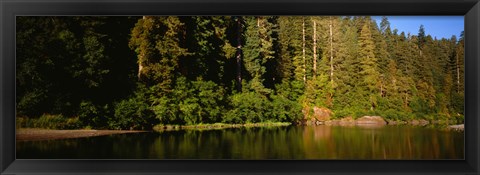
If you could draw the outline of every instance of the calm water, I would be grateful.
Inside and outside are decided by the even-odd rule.
[[[367,127],[322,126],[296,126],[261,128],[237,128],[201,131],[197,130],[167,131],[160,133],[153,132],[147,133],[124,134],[86,138],[40,141],[17,141],[17,159],[59,158],[108,159],[464,159],[464,133],[430,128],[402,126]]]

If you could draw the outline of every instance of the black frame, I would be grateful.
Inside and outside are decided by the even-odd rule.
[[[0,68],[0,174],[225,174],[363,174],[479,174],[480,170],[479,118],[479,95],[480,65],[478,60],[480,56],[480,5],[479,0],[202,0],[66,0],[0,0],[1,19]],[[465,139],[465,160],[440,160],[416,161],[390,160],[386,161],[376,160],[351,161],[341,160],[258,160],[254,161],[240,160],[15,160],[15,17],[24,15],[181,15],[465,15],[465,86]]]

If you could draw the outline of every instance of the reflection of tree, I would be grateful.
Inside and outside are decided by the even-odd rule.
[[[379,128],[346,127],[336,126],[296,126],[264,128],[234,128],[218,130],[189,130],[167,131],[160,133],[125,134],[77,139],[71,139],[44,141],[17,142],[17,158],[98,158],[175,159],[452,159],[462,159],[464,154],[463,133],[452,132],[420,127],[416,128],[400,126],[388,126]]]
[[[324,126],[322,127],[315,127],[314,129],[315,133],[314,131],[314,136],[315,140],[321,140],[319,139],[325,140],[330,139],[331,135],[331,126]]]

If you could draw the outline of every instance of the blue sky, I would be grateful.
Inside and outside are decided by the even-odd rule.
[[[424,25],[426,35],[430,35],[434,38],[437,37],[437,39],[445,38],[449,39],[453,34],[459,39],[460,34],[464,29],[464,16],[387,16],[392,30],[397,29],[399,34],[403,31],[407,34],[417,35],[419,30],[420,25]],[[381,21],[382,16],[372,16],[373,19],[376,20],[379,26]]]

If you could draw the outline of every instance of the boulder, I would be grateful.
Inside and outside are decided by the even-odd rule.
[[[421,123],[417,120],[412,120],[408,121],[408,124],[413,125],[415,126],[420,124]]]
[[[353,118],[354,117],[348,116],[347,117],[341,118],[339,122],[339,125],[342,126],[350,126],[355,125],[356,122],[355,121]]]
[[[313,110],[314,113],[313,116],[317,121],[323,122],[329,120],[330,120],[330,119],[332,115],[332,111],[326,108],[318,107],[314,107]]]
[[[355,121],[357,125],[386,125],[387,123],[382,117],[378,116],[364,116],[360,118],[359,118]]]
[[[464,131],[464,124],[459,124],[461,125],[451,125],[447,128],[449,128],[456,131]]]
[[[330,126],[338,126],[340,121],[341,120],[335,119],[333,120],[328,120],[324,122],[325,125]]]
[[[429,123],[429,121],[422,119],[420,120],[419,121],[420,125],[423,126],[430,124]]]

